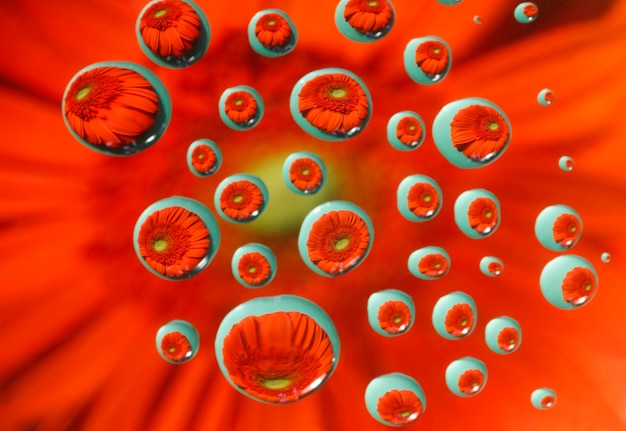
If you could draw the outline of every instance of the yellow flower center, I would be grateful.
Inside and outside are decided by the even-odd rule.
[[[235,195],[232,200],[234,201],[232,202],[239,203],[243,200],[243,196],[239,194],[237,195]]]
[[[81,100],[86,97],[89,93],[90,92],[90,88],[89,87],[85,87],[81,89],[80,89],[76,95],[76,100]]]
[[[495,131],[499,130],[499,126],[497,122],[493,121],[489,121],[488,124],[488,129],[491,131]]]
[[[254,273],[256,272],[256,268],[255,266],[252,266],[248,267],[248,272],[250,273]]]
[[[302,169],[301,173],[304,175],[308,175],[310,172],[310,170],[306,168]]]
[[[290,379],[282,378],[278,378],[276,379],[272,379],[262,380],[262,385],[267,388],[275,390],[279,389],[283,389],[290,386],[292,382],[291,381]]]
[[[468,322],[466,319],[463,319],[462,321],[461,319],[460,326],[465,327],[463,326],[467,326]]]
[[[486,218],[491,218],[492,216],[492,212],[490,211],[486,211],[484,214]]]
[[[439,53],[440,55],[441,50],[440,48],[433,48],[433,53],[438,55]]]
[[[347,95],[347,91],[343,88],[335,88],[330,91],[330,95],[334,98],[342,98],[346,96]]]
[[[337,250],[342,250],[346,248],[349,245],[350,241],[348,238],[340,238],[342,239],[338,239],[334,244],[334,249]]]
[[[267,23],[267,25],[272,26],[273,26],[277,23],[276,22],[275,20],[269,20]]]
[[[158,252],[161,252],[165,250],[168,246],[168,242],[164,239],[158,239],[160,240],[156,240],[153,244],[153,249]]]
[[[159,10],[154,13],[154,17],[157,18],[163,17],[167,12],[167,10],[166,9],[162,9],[160,10]]]
[[[400,316],[396,316],[395,318],[394,316],[393,322],[397,324],[401,322],[402,320]]]
[[[243,101],[242,99],[238,99],[234,101],[234,104],[238,106],[242,105]]]
[[[429,195],[424,195],[423,197],[423,201],[428,202],[432,201],[431,200],[431,196]]]
[[[587,283],[584,287],[585,292],[586,291],[590,291],[592,287],[591,283]]]

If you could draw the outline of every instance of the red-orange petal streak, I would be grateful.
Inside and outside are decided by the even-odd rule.
[[[470,204],[468,210],[468,221],[471,228],[482,234],[486,234],[492,231],[498,223],[498,215],[497,208],[494,201],[492,199],[484,197],[480,197],[473,200]]]
[[[379,308],[377,318],[378,318],[379,326],[385,331],[389,333],[400,333],[405,331],[409,327],[411,320],[411,313],[409,307],[403,301],[395,300],[390,300],[382,304]]]
[[[217,160],[217,156],[211,147],[207,145],[198,145],[193,149],[191,158],[192,162],[192,165],[197,172],[204,173],[209,173],[215,168]]]
[[[588,301],[595,292],[597,285],[596,277],[590,269],[585,267],[575,267],[566,273],[561,286],[563,298],[565,301],[573,305],[578,306],[582,305]]]
[[[260,43],[269,48],[280,47],[288,43],[292,33],[292,29],[288,22],[281,15],[273,13],[268,13],[258,19],[255,25],[255,34]]]
[[[565,213],[558,216],[553,223],[552,232],[554,241],[561,246],[567,248],[571,247],[580,235],[580,220],[574,215],[569,213]]]
[[[495,109],[491,107],[483,105],[471,105],[459,110],[454,117],[450,125],[451,129],[451,140],[454,147],[459,151],[472,160],[479,161],[486,161],[496,156],[503,148],[509,138],[509,131],[508,126],[503,116]]]
[[[418,143],[422,136],[423,132],[421,124],[417,119],[411,116],[406,116],[399,120],[396,126],[396,136],[398,140],[407,146],[414,146]]]
[[[318,189],[323,179],[323,173],[318,163],[314,160],[310,158],[299,158],[292,163],[289,170],[290,180],[297,189],[304,191],[312,191]]]
[[[455,337],[463,337],[469,334],[469,332],[472,327],[474,318],[472,309],[469,304],[463,303],[456,304],[449,309],[446,315],[444,323],[447,332]]]
[[[356,30],[364,34],[381,32],[391,24],[393,17],[393,13],[392,9],[386,0],[349,0],[344,9],[344,19]]]
[[[175,331],[166,334],[161,341],[161,351],[166,357],[173,361],[181,361],[190,357],[193,353],[189,342],[186,336],[179,332]]]
[[[178,57],[186,55],[195,45],[201,35],[201,21],[195,10],[188,3],[178,0],[164,0],[154,4],[144,12],[140,20],[140,32],[145,43],[154,54],[163,57],[173,56]]]
[[[475,393],[481,389],[483,385],[484,381],[484,375],[480,370],[476,369],[471,369],[462,373],[459,378],[457,384],[459,391],[465,394],[471,394]]]
[[[259,285],[264,283],[271,276],[271,268],[268,259],[262,254],[258,252],[251,252],[243,255],[238,262],[238,273],[242,280],[251,285]]]
[[[327,334],[315,320],[303,313],[293,312],[278,312],[256,316],[248,316],[235,325],[224,339],[222,352],[225,366],[233,382],[248,393],[265,401],[276,403],[285,403],[295,401],[316,389],[331,372],[334,359],[333,347]]]
[[[409,210],[419,217],[429,217],[433,215],[439,206],[439,195],[436,189],[431,184],[423,182],[412,185],[407,195],[408,206]]]
[[[407,424],[417,419],[422,412],[423,408],[422,403],[419,397],[409,390],[398,390],[394,389],[383,394],[379,399],[377,405],[377,412],[382,419],[390,423],[400,425]]]
[[[427,41],[422,43],[417,47],[415,55],[415,62],[420,69],[427,75],[437,75],[442,73],[447,67],[449,59],[449,54],[448,50],[444,44],[438,41]]]
[[[264,203],[263,194],[257,185],[250,181],[244,180],[235,181],[227,185],[223,190],[220,196],[220,207],[225,214],[232,219],[241,220],[246,220],[258,215]]]
[[[519,338],[519,334],[516,328],[512,327],[504,327],[499,333],[497,339],[497,343],[499,348],[504,351],[512,351],[517,347]]]

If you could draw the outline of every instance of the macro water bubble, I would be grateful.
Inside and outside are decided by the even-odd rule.
[[[335,277],[346,273],[356,268],[367,256],[371,248],[374,236],[373,226],[370,218],[363,210],[353,203],[342,201],[330,201],[318,206],[309,212],[302,222],[298,238],[298,248],[303,261],[310,269],[319,274],[329,277]]]
[[[492,163],[502,156],[507,148],[511,139],[512,129],[510,122],[504,111],[492,102],[484,98],[471,97],[449,103],[442,108],[436,116],[432,128],[433,139],[440,153],[452,164],[461,168],[479,168]]]
[[[415,222],[421,222],[433,219],[439,212],[442,206],[443,202],[441,189],[435,180],[427,176],[416,174],[408,176],[402,180],[397,189],[397,207],[399,211],[407,220]]]
[[[443,248],[436,246],[427,246],[414,251],[409,257],[407,263],[409,271],[415,276],[424,280],[432,280],[440,278],[444,276],[449,272],[450,266],[450,256]]]
[[[575,165],[574,161],[571,157],[567,156],[561,156],[558,163],[561,170],[568,172],[573,170]]]
[[[463,292],[457,291],[441,296],[434,307],[432,315],[432,322],[435,329],[438,334],[447,339],[454,340],[464,338],[471,334],[475,328],[477,319],[477,312],[475,303],[472,297]]]
[[[395,114],[391,117],[387,125],[387,138],[389,143],[396,149],[402,151],[411,151],[416,149],[421,145],[425,138],[426,134],[426,128],[423,119],[416,113],[412,111],[403,111]]]
[[[199,335],[195,327],[188,322],[183,320],[173,320],[162,326],[157,332],[156,337],[156,348],[158,353],[165,361],[175,364],[180,364],[189,361],[197,354],[199,347]]]
[[[237,249],[233,255],[231,262],[231,268],[233,275],[237,281],[245,287],[254,288],[259,288],[265,286],[270,283],[276,274],[277,268],[277,263],[276,258],[272,250],[263,244],[251,243],[242,246]]]
[[[611,254],[607,252],[603,252],[601,255],[601,261],[604,263],[609,263],[611,260]]]
[[[173,68],[180,68],[187,67],[197,62],[207,51],[211,35],[209,23],[202,9],[191,0],[155,0],[150,2],[142,9],[136,22],[136,34],[140,47],[147,57],[158,65]]]
[[[517,22],[525,24],[535,21],[538,15],[539,10],[536,4],[532,2],[523,2],[518,4],[514,10],[514,16]]]
[[[143,266],[155,275],[168,280],[180,280],[187,279],[196,275],[207,267],[217,252],[220,244],[220,231],[215,217],[206,206],[200,202],[186,197],[175,196],[157,201],[146,208],[139,217],[135,225],[133,235],[134,250]]]
[[[449,45],[442,39],[436,36],[427,36],[413,39],[406,45],[403,56],[405,69],[410,78],[418,84],[427,85],[431,85],[442,81],[447,75],[450,69],[452,61],[452,54]]]
[[[552,408],[555,404],[557,399],[555,391],[549,388],[539,388],[533,391],[531,395],[531,403],[536,409],[544,410]]]
[[[487,368],[483,362],[473,357],[468,356],[456,360],[450,363],[446,369],[445,376],[446,383],[451,392],[457,396],[468,397],[476,395],[483,390],[487,382]]]
[[[542,270],[540,277],[540,285],[542,293],[547,300],[553,305],[558,308],[565,309],[572,309],[579,308],[589,303],[597,293],[599,282],[597,274],[594,267],[585,259],[579,256],[573,255],[562,255],[553,259],[546,264]]]
[[[212,140],[206,139],[200,139],[193,142],[188,148],[187,155],[187,164],[192,174],[193,174],[199,177],[205,177],[213,174],[218,171],[222,163],[222,154],[220,149]]]
[[[298,39],[297,30],[291,19],[284,11],[277,9],[266,9],[256,13],[251,20],[247,30],[249,42],[254,51],[259,54],[266,57],[277,57],[285,55],[291,52],[295,48]]]
[[[476,14],[473,18],[473,21],[474,23],[479,25],[483,23],[481,16],[477,15]]]
[[[395,12],[391,1],[387,0],[371,0],[367,1],[359,0],[340,0],[336,8],[334,17],[336,26],[344,37],[354,41],[367,43],[373,42],[382,38],[390,32],[393,26],[395,19]]]
[[[502,274],[504,268],[504,264],[502,260],[494,256],[484,256],[481,260],[479,264],[480,269],[482,273],[488,276],[492,277],[496,277]]]
[[[300,151],[290,154],[286,159],[282,168],[282,173],[284,181],[288,188],[295,193],[302,195],[313,194],[317,193],[322,187],[325,181],[327,175],[325,165],[322,159],[316,154],[304,151]]]
[[[214,196],[214,204],[219,215],[225,220],[235,223],[247,223],[252,221],[259,217],[266,207],[269,199],[267,188],[263,182],[259,177],[248,174],[236,174],[223,179],[217,187]]]
[[[220,369],[228,382],[238,391],[251,398],[265,403],[278,404],[295,402],[318,390],[330,377],[336,368],[340,354],[340,341],[333,322],[325,311],[312,301],[294,295],[281,295],[252,299],[237,306],[224,317],[218,328],[215,343],[215,352]]]
[[[85,67],[75,74],[66,87],[62,101],[62,109],[64,121],[71,134],[82,144],[95,151],[112,156],[128,156],[141,152],[156,143],[166,131],[171,118],[171,101],[166,88],[156,75],[148,69],[138,64],[127,62],[101,62]]]
[[[497,229],[500,223],[501,218],[499,201],[494,194],[484,189],[473,189],[461,193],[455,202],[454,207],[454,217],[457,225],[461,231],[471,238],[477,239],[486,237],[492,235]]]
[[[290,111],[295,121],[304,131],[317,138],[332,141],[341,141],[354,137],[364,130],[372,115],[372,101],[370,93],[362,80],[353,73],[345,69],[335,68],[327,68],[313,71],[302,77],[295,85],[290,96]]]
[[[551,105],[554,101],[554,93],[548,88],[544,88],[538,93],[537,98],[538,103],[543,106],[547,106]]]
[[[365,391],[365,401],[367,409],[371,416],[379,422],[389,426],[402,426],[410,424],[422,416],[426,408],[426,398],[423,390],[421,386],[414,378],[402,373],[391,373],[376,377],[370,381]]]
[[[549,206],[543,209],[537,217],[534,225],[535,235],[539,242],[545,247],[550,250],[557,251],[563,251],[572,248],[579,240],[581,236],[583,227],[582,220],[579,214],[572,208],[568,206],[559,204]]]
[[[393,289],[388,289],[373,293],[369,296],[367,306],[369,324],[378,334],[389,337],[401,335],[409,331],[413,325],[415,313],[415,307],[414,302],[411,296],[399,290]]]
[[[258,125],[262,118],[264,113],[264,103],[260,94],[253,88],[249,86],[241,85],[226,89],[220,97],[218,104],[220,117],[225,124],[231,129],[240,131],[249,130]]]
[[[522,335],[521,328],[518,322],[510,317],[506,316],[502,316],[493,319],[488,322],[485,328],[485,340],[487,345],[493,352],[504,355],[512,353],[518,349],[522,340]]]

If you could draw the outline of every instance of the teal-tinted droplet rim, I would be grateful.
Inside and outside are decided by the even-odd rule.
[[[490,350],[498,354],[503,355],[511,354],[517,350],[521,344],[522,340],[522,332],[519,323],[513,318],[506,316],[500,316],[489,321],[485,328],[485,341]],[[499,347],[498,342],[498,337],[501,331],[507,327],[512,327],[517,331],[518,339],[514,348],[510,350],[504,350]]]
[[[405,70],[409,77],[415,82],[422,85],[432,85],[442,82],[447,76],[451,67],[453,57],[451,48],[446,41],[436,36],[426,36],[413,39],[406,45],[403,56]],[[431,76],[422,71],[422,69],[415,63],[415,55],[418,48],[423,43],[433,41],[441,43],[446,49],[448,53],[448,61],[443,71],[439,74]]]
[[[446,369],[445,376],[446,383],[450,391],[454,394],[461,397],[471,397],[476,395],[484,389],[487,383],[488,377],[487,369],[484,362],[474,357],[467,356],[456,360],[450,363]],[[479,370],[483,376],[483,384],[476,392],[469,394],[460,391],[458,387],[458,381],[460,376],[466,371],[473,369]]]
[[[443,201],[443,195],[440,187],[434,179],[425,175],[415,174],[406,177],[402,180],[398,187],[396,195],[397,208],[402,216],[408,220],[414,222],[424,222],[430,220],[436,217],[442,207]],[[422,217],[414,213],[409,209],[408,200],[408,195],[413,185],[418,184],[419,183],[426,183],[432,186],[435,190],[438,196],[439,201],[438,205],[434,210],[432,214]]]
[[[445,295],[439,298],[433,309],[432,318],[433,327],[438,334],[444,338],[451,340],[459,340],[469,337],[476,327],[478,319],[477,311],[475,303],[472,297],[465,293],[460,291],[456,291]],[[446,331],[445,319],[448,312],[455,304],[465,304],[469,305],[472,311],[473,321],[467,333],[460,336],[454,336]]]
[[[193,142],[189,145],[186,157],[188,167],[191,173],[199,177],[206,177],[211,175],[217,172],[221,166],[223,158],[222,157],[222,153],[220,149],[214,141],[207,139],[200,139]],[[205,172],[201,172],[195,169],[192,158],[194,149],[198,147],[204,145],[208,146],[214,153],[216,157],[216,161],[214,165],[210,170]]]
[[[412,328],[415,318],[415,306],[412,297],[406,293],[402,291],[394,289],[388,289],[372,293],[368,299],[367,307],[368,313],[368,320],[373,330],[383,336],[390,337],[399,336],[407,333]],[[378,318],[379,308],[389,301],[402,301],[409,308],[410,314],[410,321],[406,328],[400,332],[392,333],[385,331],[380,325]]]
[[[252,288],[260,288],[265,286],[271,282],[276,275],[277,267],[277,261],[275,255],[271,249],[263,244],[255,243],[249,243],[238,248],[233,255],[231,262],[231,268],[233,275],[237,282],[238,282],[245,287]],[[244,255],[254,252],[259,253],[266,258],[270,267],[270,274],[266,280],[258,284],[252,284],[245,281],[240,275],[238,269],[239,262]]]
[[[377,406],[380,398],[388,392],[394,390],[407,390],[412,392],[420,399],[422,406],[422,410],[418,417],[413,422],[421,417],[424,413],[426,409],[426,396],[420,384],[412,377],[402,373],[396,372],[379,376],[370,381],[365,391],[365,403],[368,411],[372,417],[382,424],[390,426],[399,426],[405,424],[394,424],[383,419],[378,412]]]
[[[312,195],[320,191],[324,184],[327,176],[327,171],[324,162],[320,157],[313,153],[305,151],[301,151],[291,154],[286,158],[282,168],[282,174],[284,182],[289,190],[299,195]],[[308,190],[302,190],[295,186],[295,185],[290,179],[290,172],[291,166],[297,159],[307,158],[313,160],[320,168],[322,175],[321,181],[315,188]]]
[[[352,41],[363,43],[370,43],[375,42],[383,38],[392,30],[395,20],[395,10],[390,0],[385,0],[390,7],[392,12],[392,16],[388,25],[383,29],[377,33],[371,34],[364,33],[356,29],[344,18],[344,14],[346,6],[350,0],[341,0],[336,7],[334,16],[335,24],[342,35]]]
[[[451,260],[449,255],[443,247],[435,246],[426,246],[412,252],[408,258],[407,265],[409,272],[416,277],[425,280],[436,280],[442,278],[450,271],[451,265]],[[445,257],[448,265],[446,269],[442,274],[435,276],[429,276],[420,272],[418,267],[421,259],[430,254],[439,254]]]
[[[596,270],[590,262],[580,256],[569,254],[567,255],[561,255],[553,259],[546,264],[542,270],[540,277],[540,286],[542,293],[546,300],[557,308],[569,310],[583,307],[590,303],[597,293],[599,285],[599,280]],[[587,300],[583,303],[579,305],[571,304],[564,299],[561,287],[566,274],[575,267],[583,267],[589,269],[593,273],[596,283],[595,289]]]
[[[393,115],[388,122],[387,127],[387,137],[388,141],[392,147],[400,151],[412,151],[421,146],[424,141],[426,134],[426,126],[424,121],[419,114],[412,111],[402,111]],[[422,133],[418,140],[408,145],[400,141],[397,137],[397,127],[400,120],[407,117],[411,117],[418,121],[421,127]]]
[[[264,182],[259,177],[248,174],[236,174],[225,178],[218,185],[215,191],[214,198],[214,203],[216,211],[221,218],[229,222],[240,224],[254,221],[262,214],[268,203],[269,197],[269,192]],[[229,217],[221,208],[220,203],[221,195],[225,188],[234,182],[238,182],[239,181],[248,181],[254,184],[258,188],[261,193],[263,198],[263,202],[258,211],[258,213],[246,219],[237,219]]]
[[[195,327],[188,322],[183,320],[172,320],[164,325],[157,331],[156,338],[156,349],[160,356],[166,361],[173,364],[181,364],[189,361],[197,354],[200,345],[199,340],[199,335]],[[173,332],[179,332],[186,337],[190,345],[192,354],[190,356],[180,361],[175,361],[167,357],[163,352],[161,348],[161,341],[166,335]]]
[[[245,85],[240,85],[231,87],[225,90],[220,97],[218,104],[218,109],[221,120],[230,128],[234,130],[241,131],[249,130],[257,126],[263,117],[264,113],[264,103],[260,94],[252,87]],[[226,101],[231,94],[240,91],[245,92],[253,97],[257,104],[257,110],[253,118],[246,123],[237,123],[229,118],[226,112]]]
[[[298,35],[297,30],[293,22],[288,15],[284,11],[277,9],[265,9],[256,13],[248,24],[247,32],[250,45],[256,53],[265,57],[273,58],[287,55],[295,49],[298,39]],[[281,16],[287,22],[291,29],[291,34],[286,44],[276,49],[269,48],[259,41],[255,33],[256,24],[261,18],[268,14],[276,14]]]
[[[473,189],[461,193],[455,202],[454,207],[454,215],[455,221],[460,230],[469,237],[475,239],[479,239],[487,237],[493,234],[498,228],[501,223],[501,218],[502,216],[499,202],[496,196],[488,190],[482,189]],[[483,233],[479,232],[472,228],[469,222],[468,212],[470,205],[474,200],[482,197],[491,199],[494,203],[496,208],[498,218],[496,224],[489,232]]]

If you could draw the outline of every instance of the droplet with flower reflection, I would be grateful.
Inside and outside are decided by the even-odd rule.
[[[218,146],[212,141],[208,139],[200,139],[193,142],[189,147],[187,153],[187,163],[191,173],[199,177],[205,177],[214,174],[220,168],[222,161],[222,153]]]
[[[477,15],[476,14],[473,18],[473,21],[474,23],[479,25],[483,23],[481,16]]]
[[[559,159],[558,163],[561,170],[568,172],[573,170],[575,165],[574,161],[571,157],[567,156],[563,156]]]
[[[197,331],[193,325],[186,321],[180,320],[173,320],[164,325],[157,331],[156,338],[156,347],[157,351],[162,358],[168,362],[176,364],[187,362],[195,356],[199,348],[199,336]]]
[[[537,100],[540,105],[544,106],[548,106],[552,104],[554,100],[554,94],[551,89],[545,88],[540,91],[537,96]]]
[[[396,149],[402,151],[412,151],[419,147],[425,139],[425,124],[422,118],[416,113],[412,111],[402,111],[393,115],[390,119],[387,125],[387,138],[389,143]]]
[[[412,327],[415,314],[415,306],[411,297],[404,292],[394,289],[388,289],[373,293],[368,299],[367,309],[370,326],[378,333],[384,336],[394,336],[404,334]]]
[[[451,392],[462,397],[467,397],[476,395],[483,390],[487,382],[487,370],[484,362],[472,357],[464,357],[450,363],[446,369],[445,376],[446,383]]]
[[[444,276],[448,273],[450,266],[450,257],[446,251],[442,248],[437,246],[426,246],[428,247],[423,247],[411,253],[407,263],[409,271],[415,276],[424,280],[432,280],[440,278]]]
[[[539,13],[539,10],[536,4],[532,2],[523,2],[518,4],[514,10],[514,16],[517,22],[525,24],[535,21]]]
[[[597,292],[599,282],[597,274],[593,266],[586,260],[580,256],[572,255],[562,255],[553,259],[544,266],[540,276],[540,284],[541,290],[545,298],[553,305],[559,308],[566,309],[570,309],[579,308],[589,303],[593,298]]]
[[[201,8],[190,0],[155,0],[148,3],[139,14],[136,26],[136,33],[141,48],[150,59],[161,66],[176,68],[187,67],[197,62],[206,52],[209,44],[210,34],[210,27],[205,15]]]
[[[358,134],[365,128],[371,116],[372,103],[369,91],[363,82],[353,73],[345,69],[330,68],[312,71],[300,79],[293,88],[290,98],[290,110],[295,121],[305,131],[315,137],[327,140],[335,141],[348,139]]]
[[[250,243],[238,248],[233,255],[231,262],[231,269],[236,280],[245,287],[259,288],[269,284],[276,274],[277,267],[276,258],[274,254],[270,248],[262,244]]]
[[[267,189],[264,183],[259,177],[247,174],[236,174],[226,178],[216,187],[214,198],[214,203],[219,215],[224,219],[234,223],[247,223],[253,221],[261,215],[267,204],[269,198]]]
[[[139,153],[157,142],[164,133],[169,123],[171,114],[171,104],[168,92],[156,75],[146,68],[137,64],[126,62],[104,62],[91,65],[79,71],[71,80],[65,90],[62,105],[65,123],[72,135],[82,144],[95,151],[114,156],[125,156]]]
[[[507,316],[502,316],[493,319],[488,322],[485,328],[485,341],[489,348],[494,352],[500,354],[511,354],[519,348],[521,341],[521,328],[518,322]]]
[[[256,298],[241,304],[227,314],[219,326],[215,343],[215,349],[219,365],[225,377],[236,389],[255,400],[271,403],[288,403],[297,401],[319,389],[331,376],[339,358],[339,340],[333,322],[322,309],[311,301],[297,296],[283,295],[272,297]]]
[[[365,400],[367,409],[371,416],[379,422],[389,426],[403,426],[412,423],[420,417],[424,413],[426,406],[426,398],[423,390],[419,383],[410,376],[400,373],[393,373],[375,377],[368,385],[365,392]]]
[[[609,263],[611,260],[611,254],[607,252],[603,252],[601,255],[601,261],[604,263]]]
[[[552,205],[543,209],[537,217],[534,228],[536,237],[543,246],[554,251],[563,251],[571,248],[577,243],[581,236],[582,232],[582,221],[578,213],[571,207],[564,205]]]
[[[283,164],[282,172],[285,183],[290,190],[298,194],[304,195],[317,193],[323,185],[326,178],[326,168],[321,158],[313,153],[303,151],[290,154]]]
[[[372,42],[380,39],[389,33],[392,28],[395,18],[395,12],[392,3],[388,0],[341,0],[338,4],[335,11],[335,23],[342,34],[349,39],[359,42]]]
[[[254,51],[261,55],[268,57],[276,57],[285,55],[292,51],[295,47],[297,42],[297,32],[295,26],[289,17],[284,11],[276,9],[266,9],[256,13],[251,20],[248,26],[248,39]]]
[[[468,236],[477,239],[486,237],[494,233],[498,227],[500,222],[500,208],[499,201],[493,193],[483,189],[474,189],[463,192],[456,200],[454,206],[454,215],[455,221],[460,230]]]
[[[398,210],[406,219],[416,222],[421,222],[429,220],[435,217],[439,212],[442,206],[443,199],[441,189],[435,180],[427,176],[416,174],[404,178],[398,186],[396,197],[396,201]]]
[[[410,78],[418,84],[427,85],[431,85],[442,81],[447,75],[450,69],[452,59],[450,46],[442,39],[435,36],[427,36],[413,39],[406,45],[403,56],[405,69]]]
[[[433,325],[437,333],[446,339],[457,340],[466,337],[472,333],[476,325],[477,315],[476,306],[473,298],[463,292],[457,291],[445,295],[439,298],[433,309],[432,318]]]
[[[501,259],[493,256],[486,256],[481,259],[479,266],[482,273],[488,276],[492,277],[496,277],[502,274],[504,268],[504,264]]]
[[[555,391],[549,388],[538,388],[532,392],[531,397],[531,404],[536,408],[540,410],[544,410],[552,408],[555,404],[557,399]]]
[[[251,129],[258,125],[262,118],[264,113],[264,104],[261,96],[254,88],[242,85],[229,88],[223,92],[219,100],[219,111],[220,117],[226,125],[232,129],[241,131]]]

